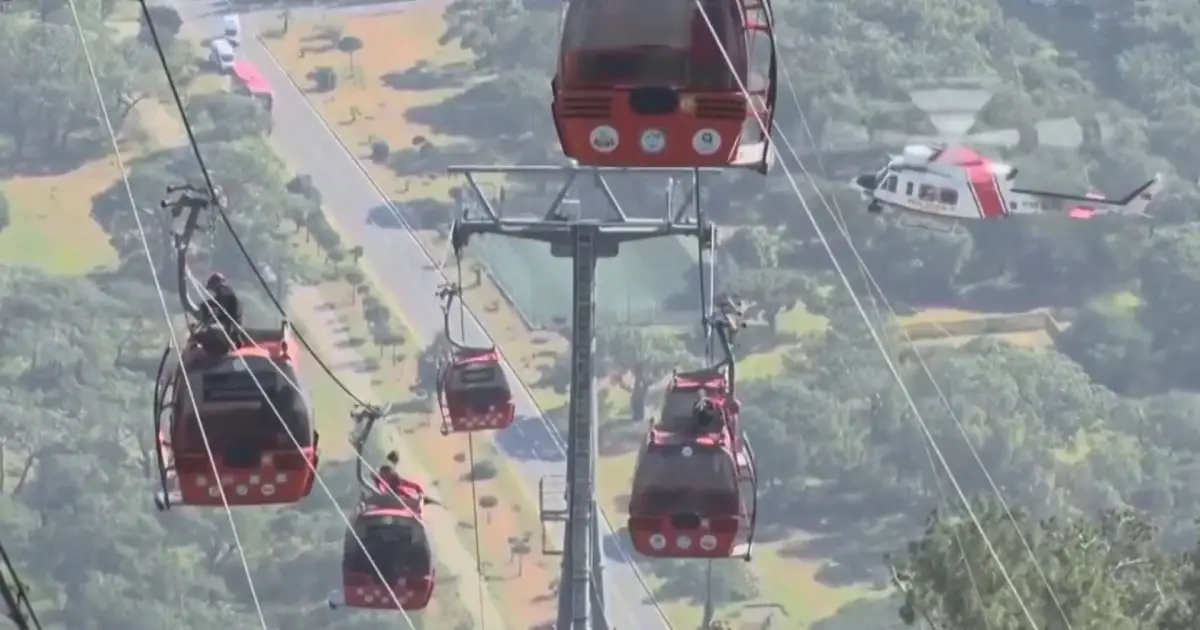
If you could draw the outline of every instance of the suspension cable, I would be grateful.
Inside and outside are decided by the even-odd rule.
[[[879,306],[880,301],[895,321],[897,315],[853,244],[843,210],[836,195],[827,199],[799,157],[798,152],[785,135],[780,133],[785,146],[809,181],[814,191],[824,207],[831,212],[842,236],[846,241],[857,263],[859,271],[867,285],[865,288],[878,322],[885,321]],[[830,179],[830,173],[824,162],[795,87],[785,64],[778,64],[782,71],[783,82],[795,107],[810,146],[814,149],[818,167],[825,178]],[[958,528],[952,528],[952,534],[966,570],[968,581],[982,609],[984,597],[966,548],[964,537]],[[927,440],[921,440],[924,453],[932,474],[940,504],[953,506],[957,503],[947,496],[941,470]],[[983,620],[984,630],[991,630],[991,624],[986,615],[980,615]],[[909,338],[909,345],[920,358],[919,352]],[[902,333],[907,338],[907,331],[901,327]],[[937,388],[930,373],[929,378]],[[947,407],[952,415],[954,409]]]
[[[42,627],[28,598],[28,593],[2,543],[0,543],[0,561],[3,565],[3,569],[0,573],[0,597],[8,611],[7,617],[16,625],[17,630],[42,630]]]
[[[233,326],[234,330],[254,347],[258,349],[264,348],[255,341],[246,328],[235,320],[230,315],[219,302],[211,301],[211,306],[226,317]],[[210,301],[214,295],[199,281],[189,268],[186,273],[188,283],[202,295],[207,296]],[[272,367],[286,383],[295,390],[299,392],[305,391],[299,382],[277,365]],[[364,466],[371,475],[380,475],[379,470],[372,465],[359,450],[356,450],[358,465]],[[373,404],[359,409],[365,412],[377,414],[382,418],[383,410]],[[399,500],[403,498],[392,490],[391,496]],[[428,503],[432,505],[439,505],[436,500],[430,499]],[[351,439],[352,444],[356,441]]]
[[[752,107],[751,112],[766,139],[767,149],[773,152],[780,163],[782,171],[805,213],[856,309],[863,319],[865,326],[905,399],[920,430],[944,468],[972,523],[979,529],[981,538],[1015,598],[1025,618],[1035,630],[1039,627],[1034,617],[990,538],[985,534],[982,524],[964,491],[951,470],[948,462],[929,427],[875,326],[870,319],[818,222],[815,215],[800,191],[799,184],[774,145],[770,140],[770,126],[764,121],[760,112]],[[747,88],[707,11],[702,0],[694,0],[694,4],[702,17],[737,85],[748,103],[754,103],[754,98]],[[787,136],[777,130],[781,138]]]
[[[816,143],[816,138],[809,125],[794,84],[791,80],[787,65],[780,63],[778,66],[785,86],[797,111],[809,144],[814,150],[818,168],[826,179],[831,179],[831,174],[822,157],[822,153]],[[845,237],[848,233],[848,224],[840,204],[834,195],[832,208],[819,189],[816,182],[800,159],[799,155],[785,134],[781,130],[780,135],[793,158],[810,183],[826,210],[830,212],[841,234]],[[883,323],[884,319],[874,292],[868,290],[867,295],[877,321]],[[869,271],[855,249],[856,263],[864,280],[868,283]],[[847,237],[847,241],[853,250],[853,245]]]
[[[486,614],[484,590],[484,577],[481,566],[477,564],[479,601],[479,617],[481,630],[486,627]],[[256,347],[260,347],[241,324],[234,320],[219,302],[211,301],[212,305],[223,314],[241,336],[247,339]],[[360,448],[355,448],[356,456],[360,467],[365,466],[372,476],[377,476],[381,473],[363,456]],[[207,295],[210,300],[213,296],[189,270],[187,274],[188,280],[201,295]],[[276,371],[289,385],[300,392],[302,387],[278,366],[274,366]],[[318,482],[328,491],[327,487],[310,462],[309,466]],[[390,487],[386,489],[391,497],[403,501],[395,489]],[[363,408],[368,413],[382,414],[374,405]],[[293,441],[298,447],[298,441],[285,422],[284,427],[289,433]],[[442,505],[438,501],[427,498],[426,504],[433,505]],[[226,331],[225,337],[233,344],[232,336]],[[420,517],[416,519],[428,527],[428,522]],[[480,546],[476,546],[477,558],[481,557]],[[477,535],[476,542],[480,540]],[[253,377],[258,382],[256,377]]]
[[[79,15],[75,0],[68,0],[68,6],[71,12],[102,117],[104,121],[136,224],[143,251],[147,258],[152,280],[170,336],[169,341],[171,350],[175,353],[179,366],[179,374],[185,387],[214,478],[219,478],[219,472],[204,423],[199,421],[199,406],[183,358],[183,347],[176,335],[162,285],[159,281],[145,230],[128,177],[128,172],[121,153],[116,132],[106,105],[96,69]],[[269,630],[252,576],[246,554],[223,486],[218,485],[221,502],[231,529],[233,541],[240,560],[257,617],[263,630]]]
[[[206,165],[180,92],[172,73],[156,27],[153,20],[146,0],[138,0],[152,40],[193,153],[219,217],[268,298],[282,316],[287,317],[287,311],[273,292],[269,283],[253,260],[243,242],[235,230],[223,207],[218,190]],[[366,402],[355,394],[334,372],[330,366],[315,351],[299,330],[294,330],[295,337],[309,353],[324,372],[347,396],[360,406],[369,406]]]
[[[315,480],[329,499],[350,533],[370,563],[375,573],[409,626],[413,627],[411,617],[403,608],[392,586],[385,577],[363,540],[355,529],[351,520],[340,506],[334,494],[320,474],[312,460],[303,458]],[[298,452],[304,448],[263,384],[244,356],[235,355],[251,379]],[[221,311],[225,320],[236,323],[236,321],[199,281],[189,270],[188,279],[195,289],[203,295],[208,295],[207,302]],[[234,348],[238,345],[231,332],[218,323],[214,328],[222,333],[228,343]],[[397,499],[403,501],[392,487],[388,491]],[[239,324],[240,334],[252,339]],[[274,367],[279,370],[279,366]]]
[[[617,600],[628,612],[641,605],[649,605],[654,609],[657,619],[669,630],[674,630],[674,625],[655,596],[654,590],[647,582],[637,561],[623,547],[618,546],[617,552],[631,570],[641,589],[641,595],[631,599],[622,588],[609,591],[615,594]],[[550,436],[553,446],[559,454],[565,457],[567,449],[558,432],[533,401],[535,410],[539,412],[537,418]],[[445,281],[450,281],[446,271],[429,253],[425,252],[433,266],[431,270]],[[388,212],[402,225],[408,225],[407,221],[393,204],[386,204]],[[598,522],[609,527],[614,533],[617,529],[599,508],[597,514]],[[556,54],[552,48],[539,42],[539,46],[551,54]],[[630,618],[632,625],[634,620]]]
[[[476,569],[479,577],[477,593],[480,611],[481,630],[486,630],[486,618],[483,614],[484,604],[484,575],[479,522],[477,490],[477,481],[474,445],[472,432],[467,432],[467,438],[469,469],[468,474],[470,478]],[[445,306],[446,318],[446,336],[450,343],[455,344],[449,333],[450,329],[449,313],[451,305],[448,301],[457,298],[459,306],[459,335],[465,345],[466,337],[465,327],[466,313],[465,304],[460,293],[463,285],[462,258],[456,249],[456,267],[457,283],[446,296],[447,302]]]
[[[1070,620],[1019,522],[977,449],[972,442],[970,434],[942,388],[935,378],[918,346],[904,327],[900,327],[900,332],[934,390],[940,402],[947,412],[972,457],[1004,511],[1025,551],[1029,557],[1058,614],[1062,618],[1067,630],[1073,630]],[[843,219],[839,229],[868,284],[868,295],[877,296],[893,320],[899,317],[854,244]],[[810,182],[814,180],[798,157],[795,147],[785,135],[780,134],[782,141]],[[785,73],[785,80],[793,97],[797,99],[797,106],[803,126],[810,139],[814,136],[801,108],[795,90]],[[828,200],[814,183],[813,190],[826,209],[830,209],[830,200],[841,215],[840,205],[835,195]]]

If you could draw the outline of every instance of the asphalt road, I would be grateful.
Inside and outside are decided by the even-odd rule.
[[[364,259],[404,310],[405,319],[426,344],[442,333],[442,313],[433,293],[445,279],[434,260],[426,253],[400,213],[362,169],[350,151],[363,152],[363,148],[346,148],[266,49],[248,31],[239,52],[258,66],[275,89],[273,143],[297,171],[310,175],[322,194],[327,210],[351,242],[364,247]],[[538,481],[548,475],[565,474],[564,441],[538,408],[527,387],[518,380],[509,365],[509,381],[519,385],[514,391],[520,422],[498,436],[500,449],[522,471],[530,499],[536,502]],[[638,570],[616,537],[615,528],[602,515],[601,534],[605,540],[605,587],[610,626],[616,630],[658,630],[672,627],[651,597]],[[225,5],[193,0],[174,0],[191,34],[214,36],[220,31],[219,17]],[[368,225],[367,215],[383,205],[405,228],[389,229]],[[492,343],[478,321],[469,315],[465,327],[468,344],[486,345]],[[243,28],[252,33],[256,15],[243,17]],[[275,20],[272,10],[262,14]]]

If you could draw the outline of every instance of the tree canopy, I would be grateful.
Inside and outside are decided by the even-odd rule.
[[[732,229],[718,251],[720,289],[746,297],[756,324],[741,339],[750,367],[769,359],[782,365],[766,377],[751,374],[740,387],[741,423],[756,452],[761,477],[760,522],[768,539],[786,539],[795,529],[848,540],[835,561],[848,577],[892,584],[904,605],[857,606],[820,627],[887,628],[920,621],[945,629],[1030,626],[981,541],[983,527],[1040,628],[1180,628],[1195,622],[1193,430],[1198,391],[1195,313],[1200,295],[1196,128],[1192,94],[1200,88],[1191,51],[1200,35],[1194,5],[1166,0],[1098,3],[940,0],[925,4],[783,0],[774,3],[782,78],[775,123],[805,163],[801,191],[900,375],[899,383],[883,361],[786,176],[731,175],[712,180],[704,189],[709,218]],[[963,83],[991,91],[968,134],[1009,129],[1014,141],[980,149],[1014,164],[1037,185],[1068,192],[1124,193],[1156,171],[1169,183],[1145,222],[1108,216],[1085,222],[1056,217],[972,222],[949,234],[915,230],[868,214],[844,182],[851,172],[873,167],[905,137],[937,134],[938,119],[920,108],[917,90]],[[448,36],[475,54],[473,88],[425,117],[437,127],[468,135],[499,162],[554,161],[558,143],[546,112],[548,61],[555,59],[558,5],[455,0],[447,10]],[[701,361],[676,354],[692,332],[613,328],[600,339],[605,375],[634,394],[627,411],[620,396],[616,417],[651,415],[669,369]],[[1056,321],[1046,327],[1049,343],[1014,343],[992,324],[919,335],[912,316],[932,306],[998,315],[1047,308]],[[626,206],[657,208],[660,190],[612,182]],[[418,166],[432,172],[459,157],[451,145]],[[932,445],[939,450],[981,524],[972,522]],[[694,579],[683,567],[650,564],[681,583]],[[866,278],[840,230],[843,226],[872,278]],[[801,310],[822,319],[798,327],[791,318]],[[801,171],[779,140],[782,168]],[[997,491],[1016,513],[1015,525],[996,500]],[[1013,529],[1026,533],[1039,571]],[[1066,625],[1047,595],[1052,590],[1067,614]],[[486,122],[459,113],[489,107]]]

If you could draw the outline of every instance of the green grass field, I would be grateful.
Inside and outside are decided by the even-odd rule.
[[[31,266],[58,275],[80,275],[117,263],[117,256],[102,229],[91,220],[92,197],[110,186],[120,176],[114,161],[106,158],[87,164],[64,175],[41,177],[19,177],[0,182],[0,188],[8,200],[11,224],[0,232],[0,264]]]

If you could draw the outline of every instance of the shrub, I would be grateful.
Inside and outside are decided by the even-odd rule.
[[[338,81],[338,77],[334,68],[327,66],[322,66],[315,69],[312,73],[312,79],[315,84],[315,92],[323,93],[332,91],[336,89]]]
[[[493,479],[498,475],[498,470],[495,464],[490,461],[482,461],[476,463],[468,474],[469,478],[475,481],[485,481]]]
[[[390,147],[387,142],[380,140],[375,140],[371,142],[371,160],[379,164],[385,162],[390,154]]]

